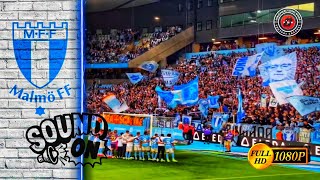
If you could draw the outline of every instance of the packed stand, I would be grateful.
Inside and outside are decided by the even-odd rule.
[[[320,120],[320,112],[313,113],[305,117],[301,117],[297,111],[289,104],[281,105],[276,108],[270,107],[265,108],[261,107],[260,98],[262,94],[267,94],[267,102],[269,102],[272,92],[269,87],[262,87],[262,80],[260,76],[252,77],[245,77],[239,78],[231,76],[235,62],[240,57],[252,55],[256,52],[249,52],[242,53],[233,53],[226,55],[220,55],[208,54],[207,56],[192,60],[188,62],[186,60],[178,62],[178,65],[173,67],[167,67],[167,69],[173,69],[180,72],[180,78],[177,84],[185,84],[199,75],[199,98],[205,98],[209,95],[220,95],[219,103],[222,105],[219,109],[209,109],[209,116],[205,120],[210,122],[213,112],[222,112],[231,113],[236,116],[238,104],[237,95],[237,88],[240,87],[243,94],[244,108],[246,116],[243,120],[244,123],[252,123],[264,125],[271,125],[296,126],[310,128],[313,123]],[[135,85],[128,83],[119,84],[107,89],[105,93],[101,93],[98,89],[91,87],[87,97],[88,101],[88,109],[95,112],[102,112],[106,111],[111,112],[111,110],[105,103],[101,102],[102,97],[108,93],[115,93],[118,99],[126,102],[130,108],[126,113],[155,114],[174,117],[176,113],[185,114],[189,114],[200,120],[201,114],[198,109],[198,105],[190,107],[180,105],[174,109],[167,108],[163,101],[159,107],[157,94],[154,90],[158,84],[163,90],[172,90],[172,88],[167,88],[161,78],[160,69],[155,73],[144,73],[148,78]],[[304,81],[305,83],[301,88],[306,96],[320,97],[320,72],[318,69],[320,66],[320,47],[314,47],[306,49],[297,48],[284,50],[288,53],[295,51],[297,52],[298,63],[296,77],[297,83]],[[229,121],[233,121],[231,115]]]
[[[86,58],[88,63],[92,64],[93,63],[112,63],[125,62],[129,60],[130,59],[134,58],[134,54],[127,52],[126,51],[128,47],[133,41],[141,39],[140,38],[140,32],[138,31],[134,31],[129,29],[129,30],[118,31],[113,33],[109,35],[92,35],[88,34],[87,39],[87,50],[86,48],[87,53],[85,54],[87,54]]]
[[[163,42],[174,36],[182,30],[181,27],[170,27],[165,33],[160,30],[156,30],[154,33],[141,35],[140,31],[134,31],[130,29],[116,32],[113,32],[113,35],[92,35],[88,34],[87,42],[86,55],[87,63],[91,64],[98,63],[126,63],[144,53]],[[136,45],[135,42],[139,42]]]
[[[225,50],[245,49],[248,48],[254,48],[258,42],[253,42],[254,40],[253,38],[251,42],[246,44],[244,43],[241,45],[240,46],[237,40],[223,41],[222,42],[218,41],[214,41],[211,43],[205,43],[200,45],[199,51],[202,52],[214,51]],[[315,43],[319,43],[319,37],[317,36],[313,37],[309,38],[311,39],[303,40],[299,38],[291,38],[291,37],[284,40],[278,40],[275,42],[279,45],[293,45],[302,44]],[[261,41],[260,41],[259,43],[265,43]]]

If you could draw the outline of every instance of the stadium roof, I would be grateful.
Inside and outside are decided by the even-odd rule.
[[[139,6],[151,3],[157,2],[160,0],[87,0],[87,12],[96,12],[113,10],[121,8],[127,8]]]

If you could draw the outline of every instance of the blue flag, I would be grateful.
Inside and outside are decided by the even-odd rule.
[[[223,124],[228,121],[222,117],[224,116],[220,113],[216,113],[214,114],[213,114],[211,122],[211,125],[213,129],[214,134],[215,133],[219,133],[222,128]]]
[[[278,47],[276,43],[261,43],[263,44],[258,44],[256,45],[256,49],[257,53],[259,53],[264,52],[264,53],[261,60],[264,63],[268,61],[279,57],[284,55],[285,54],[283,50]]]
[[[259,53],[252,56],[244,57],[238,59],[234,67],[233,71],[232,76],[249,76],[251,77],[256,76],[256,69],[259,62],[263,54],[264,53]]]
[[[169,106],[167,107],[174,108],[179,104],[176,102],[180,102],[182,100],[181,95],[181,91],[163,91],[158,85],[155,89],[155,90],[160,98]]]
[[[209,107],[212,108],[219,108],[220,107],[220,103],[219,105],[218,101],[220,97],[219,95],[215,96],[208,96]]]
[[[180,114],[178,113],[176,113],[175,120],[174,118],[173,125],[174,127],[178,127],[181,120]]]
[[[144,78],[142,74],[140,73],[126,73],[129,79],[132,84],[135,84],[139,82]]]
[[[199,107],[200,112],[203,114],[203,116],[207,117],[208,115],[209,104],[207,99],[201,99],[198,101]]]
[[[163,91],[158,85],[155,90],[162,100],[164,100],[169,107],[174,108],[178,105],[180,104],[184,105],[189,106],[197,104],[198,100],[199,91],[198,86],[198,77],[186,84],[178,86],[174,86],[175,90],[171,91]]]
[[[181,103],[182,105],[186,105],[189,106],[197,104],[198,101],[199,91],[198,83],[199,79],[197,76],[195,79],[186,84],[181,85],[177,86],[174,86],[174,89],[178,91],[181,90],[181,99],[182,97]]]
[[[320,144],[320,123],[315,123],[313,126],[314,129],[311,133],[311,143],[314,144]]]
[[[237,120],[236,122],[237,124],[241,122],[241,120],[245,117],[245,113],[242,106],[243,106],[243,103],[242,96],[240,88],[238,90],[238,95],[237,93],[238,99],[238,107],[237,116]]]
[[[101,100],[104,102],[115,112],[118,113],[125,111],[129,108],[126,103],[126,102],[121,103],[117,98],[115,95],[110,95],[105,97]]]
[[[229,117],[230,117],[229,114],[223,114],[222,117],[224,121],[228,121]]]
[[[171,87],[176,84],[176,83],[179,79],[179,77],[180,73],[176,71],[172,70],[170,70],[162,69],[161,71],[163,80],[164,80],[166,87]]]
[[[189,124],[190,125],[192,120],[192,116],[188,116],[184,115],[183,114],[182,119],[183,124]]]
[[[296,52],[294,52],[278,58],[274,59],[260,65],[259,68],[261,76],[263,80],[262,86],[268,86],[269,84],[273,82],[277,82],[287,80],[294,80],[296,72],[297,64],[297,59]]]
[[[146,61],[148,62],[143,62],[143,63],[139,65],[139,69],[140,68],[147,71],[154,73],[158,68],[159,64],[158,66],[157,62],[153,61]]]
[[[292,129],[285,129],[282,131],[283,135],[283,140],[288,141],[296,141],[296,135],[294,130]]]
[[[301,116],[304,116],[309,114],[313,112],[320,111],[320,98],[311,97],[305,96],[292,96],[288,98],[287,99],[292,106],[299,112]]]
[[[187,87],[191,84],[194,83],[198,83],[199,78],[197,77],[193,80],[188,82],[188,83],[180,85],[176,85],[174,86],[174,90],[179,90],[183,89]]]

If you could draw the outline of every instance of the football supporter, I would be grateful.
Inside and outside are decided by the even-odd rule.
[[[256,52],[250,51],[245,52],[220,55],[210,53],[206,56],[194,58],[189,61],[183,60],[179,60],[177,66],[169,66],[165,68],[175,70],[181,74],[176,85],[185,84],[199,75],[199,98],[205,98],[209,95],[213,96],[220,95],[219,102],[223,108],[220,111],[236,112],[238,104],[236,93],[237,87],[240,86],[243,96],[243,106],[246,116],[241,123],[246,123],[277,126],[280,122],[284,126],[288,125],[293,128],[300,127],[312,128],[309,124],[307,117],[302,117],[290,104],[278,105],[272,108],[268,102],[273,96],[271,89],[268,87],[262,87],[262,78],[258,76],[252,77],[245,77],[237,78],[232,76],[232,72],[234,65],[238,58],[245,56],[253,55]],[[92,112],[113,112],[105,103],[101,101],[104,94],[101,90],[113,93],[120,99],[124,99],[130,108],[124,113],[145,114],[153,114],[158,107],[158,98],[154,88],[158,85],[165,90],[174,90],[165,86],[164,82],[160,76],[160,70],[155,73],[142,72],[147,78],[135,85],[128,83],[123,83],[115,85],[110,88],[91,89],[87,94],[88,100],[88,109]],[[297,83],[305,82],[301,87],[305,96],[320,97],[320,72],[317,67],[320,65],[320,54],[319,47],[312,47],[308,48],[296,48],[284,49],[287,54],[296,50],[298,62],[295,80],[296,78]],[[160,105],[167,110],[160,115],[174,118],[176,113],[187,115],[188,112],[198,112],[198,105],[188,107],[180,104],[177,108],[168,108],[163,100]],[[310,113],[312,123],[320,120],[320,112]],[[261,94],[266,94],[267,99],[267,103],[266,107],[262,107],[261,98]],[[209,108],[209,117],[220,109]],[[195,117],[199,116],[195,113],[191,115]],[[228,122],[232,122],[232,117],[230,117]],[[199,65],[195,65],[198,60]],[[96,98],[96,102],[91,100]],[[308,124],[303,124],[305,120]],[[103,76],[105,79],[109,76]],[[100,78],[97,74],[95,77]]]
[[[239,133],[236,127],[232,130],[231,131],[233,136],[232,145],[233,146],[237,146],[237,144],[236,144],[238,140],[238,137]]]
[[[193,138],[195,131],[195,127],[193,125],[189,125],[188,136],[188,144],[191,145],[189,144],[193,143]]]
[[[279,130],[276,134],[276,139],[279,140],[283,141],[283,136],[282,129],[281,127],[280,132]]]
[[[178,129],[183,130],[184,127],[182,122],[180,121],[178,125]]]
[[[228,130],[228,131],[225,136],[224,139],[225,139],[224,144],[225,142],[226,152],[231,152],[231,143],[233,139],[233,135],[231,131],[232,130]]]
[[[184,139],[188,140],[189,124],[183,124],[183,135]]]
[[[163,42],[174,36],[178,33],[181,32],[181,28],[175,27],[169,27],[167,32],[161,32],[157,31],[151,34],[147,34],[141,35],[139,31],[135,31],[130,29],[116,32],[114,34],[104,35],[88,35],[87,38],[86,59],[88,64],[97,63],[126,63],[131,60],[144,53]]]
[[[114,130],[114,131],[110,133],[111,144],[112,158],[116,157],[114,156],[115,154],[115,150],[117,150],[117,144],[118,144],[117,140],[118,134],[117,135],[117,130]]]
[[[204,144],[207,144],[205,143],[210,144],[210,137],[212,133],[211,128],[210,130],[210,126],[206,126],[203,128],[203,132],[205,136],[205,139]]]

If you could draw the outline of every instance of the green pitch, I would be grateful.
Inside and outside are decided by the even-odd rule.
[[[231,158],[219,155],[219,153],[207,152],[203,153],[186,151],[176,151],[175,159],[179,161],[178,163],[169,162],[171,163],[163,162],[164,163],[149,161],[140,161],[116,159],[102,159],[102,165],[95,165],[95,167],[87,166],[84,169],[84,174],[85,180],[102,180],[106,179],[117,180],[142,180],[146,179],[157,180],[193,180],[197,179],[218,180],[231,180],[238,179],[261,180],[310,180],[320,179],[320,173],[317,173],[277,166],[271,166],[264,170],[257,170],[252,167],[245,158],[237,157],[239,158]]]

